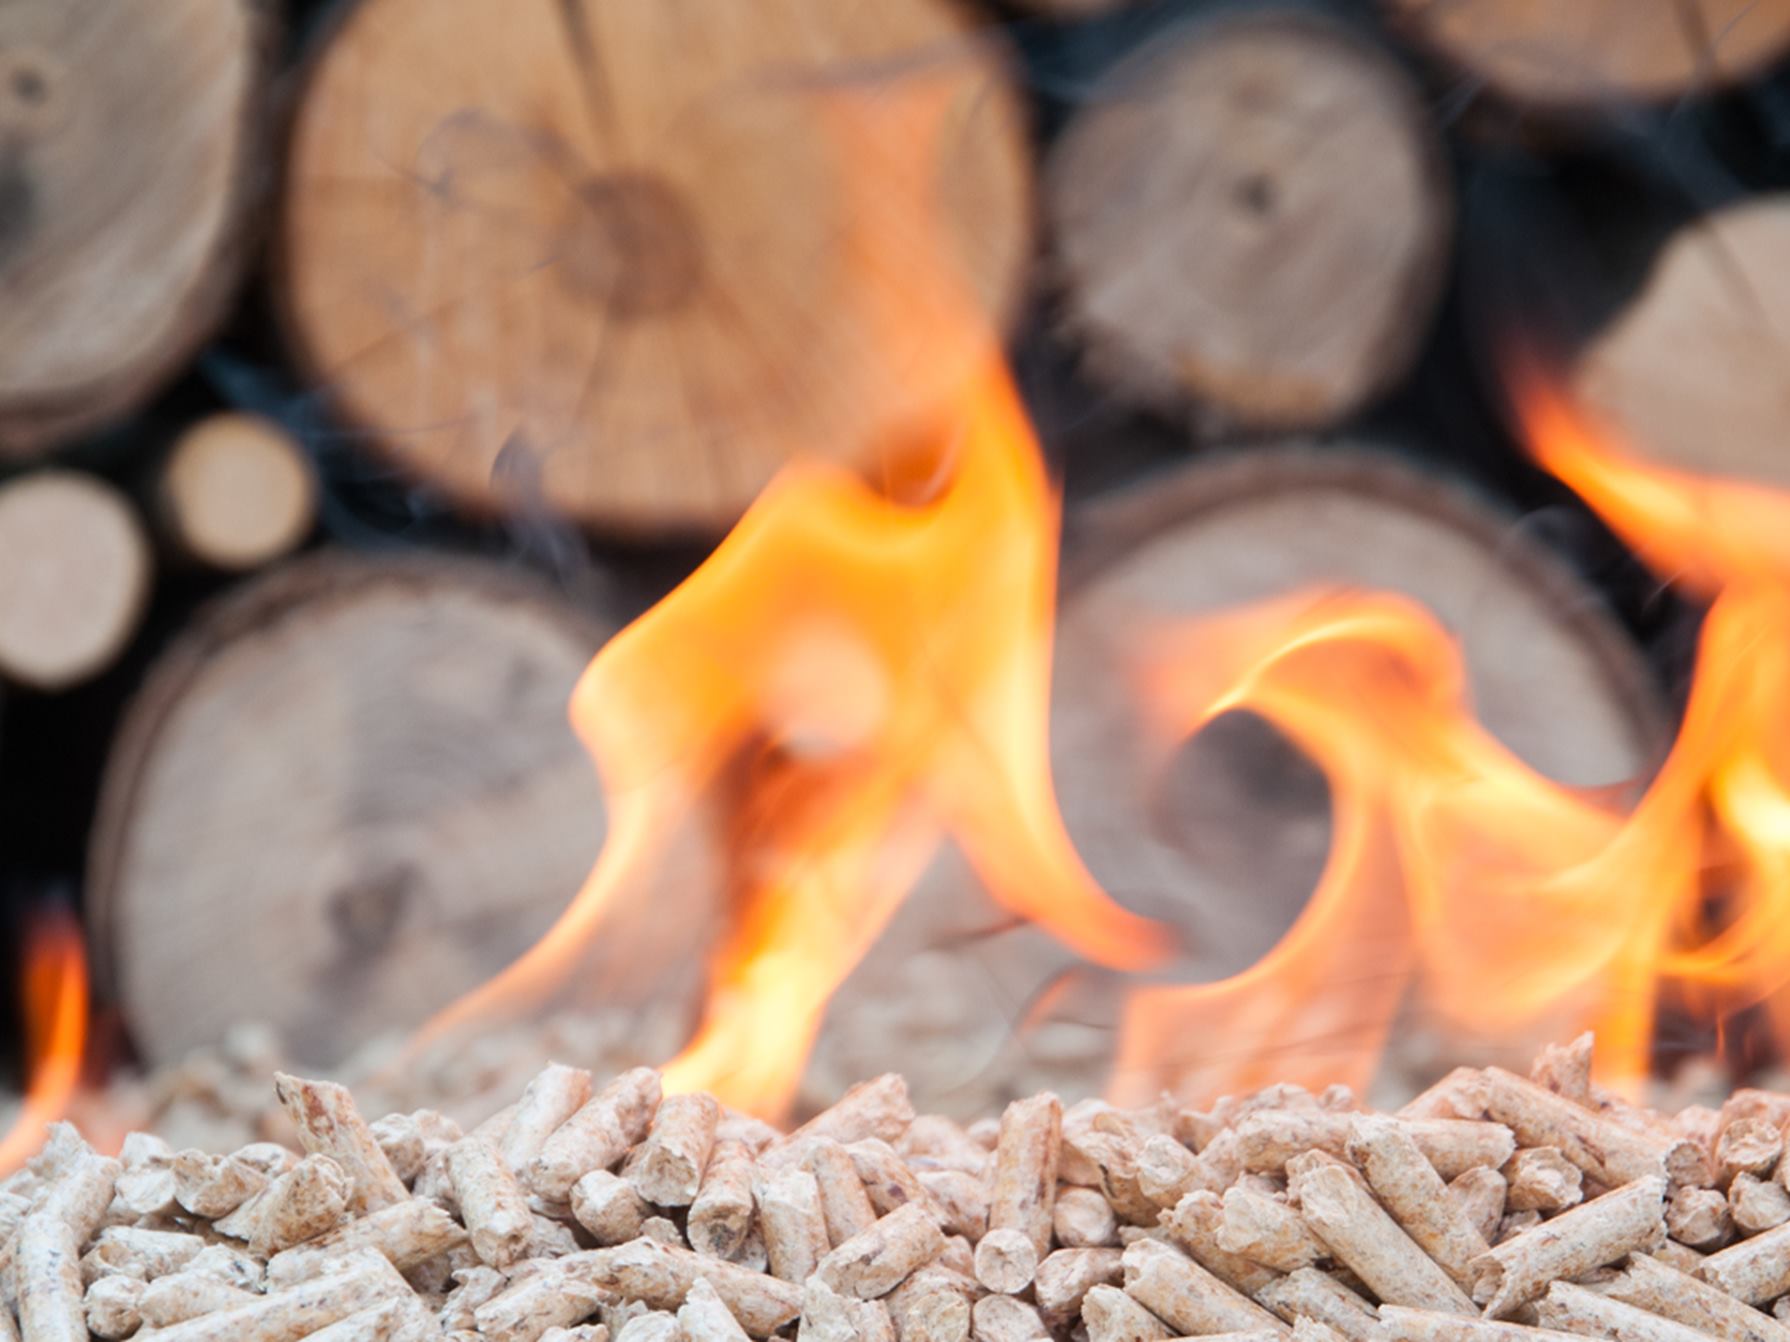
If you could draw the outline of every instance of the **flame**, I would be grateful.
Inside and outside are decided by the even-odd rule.
[[[436,1031],[522,1001],[568,974],[622,890],[655,864],[696,798],[713,789],[726,763],[754,751],[769,760],[750,799],[750,854],[737,862],[732,915],[714,954],[706,1013],[694,1043],[666,1069],[670,1086],[709,1089],[737,1107],[775,1114],[792,1095],[829,996],[870,946],[945,835],[954,838],[1001,903],[1102,965],[1135,971],[1156,962],[1167,948],[1163,930],[1109,900],[1079,861],[1057,812],[1047,761],[1048,674],[1058,506],[1016,394],[992,351],[964,406],[950,481],[933,502],[908,507],[880,495],[854,476],[813,460],[788,467],[691,578],[601,651],[574,692],[571,719],[602,772],[613,827],[593,874],[561,921],[525,957],[437,1022]]]
[[[24,939],[25,961],[21,984],[24,1022],[27,1087],[22,1107],[10,1129],[0,1139],[0,1175],[12,1170],[41,1145],[45,1126],[64,1115],[79,1083],[88,1025],[88,972],[80,929],[72,914],[58,908],[34,919]]]
[[[1658,774],[1627,812],[1612,810],[1603,796],[1549,781],[1504,749],[1473,719],[1456,645],[1424,610],[1384,594],[1306,594],[1155,633],[1139,689],[1164,731],[1185,738],[1221,712],[1246,707],[1273,722],[1317,762],[1330,783],[1337,838],[1313,899],[1278,945],[1248,970],[1215,984],[1137,989],[1130,998],[1113,1089],[1122,1098],[1143,1099],[1160,1087],[1213,1092],[1253,1088],[1273,1079],[1366,1084],[1411,983],[1426,1009],[1459,1030],[1510,1037],[1538,1024],[1596,1028],[1600,1077],[1629,1090],[1646,1076],[1658,998],[1668,988],[1714,1022],[1763,1002],[1783,1048],[1790,1039],[1790,767],[1784,746],[1790,679],[1790,497],[1736,482],[1706,480],[1644,465],[1569,403],[1531,361],[1517,357],[1509,367],[1515,403],[1536,458],[1579,492],[1663,575],[1711,598],[1681,730]],[[1711,869],[1727,850],[1740,855],[1720,926],[1710,926]]]

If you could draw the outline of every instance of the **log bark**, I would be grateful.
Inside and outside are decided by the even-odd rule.
[[[1029,246],[1029,165],[1016,99],[990,41],[947,0],[886,0],[873,6],[790,0],[736,7],[639,5],[630,0],[525,0],[497,14],[482,0],[368,0],[352,12],[325,50],[297,116],[282,246],[283,308],[302,355],[348,415],[404,470],[479,511],[542,508],[623,532],[716,528],[731,522],[796,451],[870,468],[896,437],[936,414],[1015,303]]]
[[[317,481],[312,463],[292,433],[275,421],[249,414],[221,413],[201,421],[179,437],[162,467],[157,494],[158,510],[166,538],[180,554],[202,565],[226,571],[246,571],[263,566],[295,549],[313,531],[318,507]]]
[[[36,689],[54,691],[80,683],[109,667],[136,632],[147,600],[153,567],[149,545],[134,510],[116,490],[97,477],[71,471],[47,470],[17,478],[0,488],[0,555],[6,556],[0,576],[0,675]]]
[[[217,1039],[232,1021],[256,1017],[281,1027],[299,1060],[336,1060],[378,1031],[412,1025],[507,964],[543,932],[577,890],[602,840],[604,809],[595,773],[565,720],[570,691],[608,628],[507,570],[448,559],[352,561],[331,555],[279,568],[207,613],[163,656],[128,713],[107,768],[89,859],[88,905],[101,972],[112,983],[139,1048],[153,1061]]]
[[[1784,330],[1790,329],[1790,196],[1766,196],[1710,214],[1678,231],[1666,243],[1640,292],[1578,356],[1571,377],[1572,392],[1586,409],[1616,432],[1624,448],[1667,467],[1783,487],[1790,484],[1790,379],[1780,354]]]
[[[1424,339],[1440,290],[1453,213],[1440,150],[1415,90],[1394,62],[1347,28],[1296,10],[1269,9],[1171,29],[1113,71],[1064,133],[1048,164],[1046,194],[1069,323],[1086,347],[1091,369],[1126,395],[1174,409],[1194,402],[1218,422],[1257,427],[1318,426],[1342,419],[1404,376]]]
[[[1227,714],[1177,750],[1142,715],[1132,670],[1134,641],[1146,621],[1209,612],[1323,582],[1394,590],[1421,601],[1461,637],[1478,715],[1496,735],[1539,770],[1573,783],[1608,784],[1648,773],[1669,735],[1644,659],[1585,584],[1503,515],[1393,457],[1358,446],[1270,446],[1181,468],[1069,514],[1052,687],[1051,760],[1059,805],[1076,848],[1102,886],[1130,908],[1171,921],[1190,949],[1171,976],[1192,983],[1237,972],[1271,949],[1313,891],[1331,846],[1330,801],[1323,775],[1291,744],[1256,716]],[[1078,962],[1033,927],[1012,928],[959,859],[937,862],[832,1004],[809,1077],[815,1094],[865,1066],[892,1032],[918,1041],[906,1066],[917,1107],[955,1112],[1047,1086],[1078,1094],[1096,1090],[1111,1060],[1119,992],[1098,984],[1063,995],[1058,976]],[[1057,1006],[1023,1037],[1017,1028],[1047,993]],[[1328,1039],[1301,1035],[1291,1057],[1317,1057]],[[1211,1050],[1219,1062],[1247,1053],[1249,1041],[1227,1041]]]
[[[245,221],[261,137],[259,106],[270,25],[262,0],[168,0],[123,6],[107,0],[13,0],[0,11],[0,344],[0,457],[33,454],[134,408],[184,363],[222,315],[246,255]]]
[[[1572,0],[1381,0],[1390,20],[1421,44],[1434,49],[1458,69],[1518,104],[1555,109],[1582,109],[1595,104],[1665,100],[1725,86],[1754,76],[1790,50],[1790,4],[1782,0]]]

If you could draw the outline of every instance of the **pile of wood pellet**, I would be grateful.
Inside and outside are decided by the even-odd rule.
[[[1669,1117],[1627,1105],[1589,1085],[1590,1039],[1545,1052],[1528,1079],[1497,1069],[1458,1069],[1394,1114],[1360,1112],[1348,1091],[1277,1086],[1201,1110],[1164,1102],[1136,1111],[1036,1094],[970,1126],[915,1113],[899,1076],[870,1080],[787,1136],[702,1094],[662,1096],[657,1074],[637,1068],[594,1090],[589,1072],[552,1064],[512,1104],[470,1132],[432,1110],[365,1121],[344,1087],[278,1074],[274,1088],[303,1152],[264,1142],[216,1156],[137,1132],[110,1158],[60,1123],[35,1161],[0,1183],[0,1339],[31,1341],[254,1342],[491,1339],[495,1342],[735,1342],[795,1334],[808,1342],[1146,1342],[1215,1334],[1239,1342],[1545,1342],[1568,1334],[1640,1342],[1790,1342],[1790,1194],[1783,1151],[1790,1096],[1752,1090]]]

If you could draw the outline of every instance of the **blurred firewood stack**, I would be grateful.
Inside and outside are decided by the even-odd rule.
[[[1540,182],[1568,224],[1624,260],[1570,344],[1574,388],[1677,465],[1784,482],[1782,360],[1761,335],[1790,321],[1790,164],[1782,155],[1790,0],[1334,0],[984,0],[746,0],[693,12],[620,0],[519,0],[496,26],[476,0],[12,0],[0,12],[0,654],[9,732],[0,741],[0,814],[34,817],[45,789],[72,801],[18,844],[27,887],[84,874],[104,983],[152,1060],[217,1037],[239,1007],[181,969],[197,937],[240,948],[268,1011],[317,1062],[418,1015],[501,967],[573,893],[602,836],[598,789],[563,720],[571,684],[602,637],[663,593],[794,454],[822,455],[873,476],[935,429],[978,345],[964,323],[938,323],[937,268],[1006,336],[1069,494],[1053,749],[1069,828],[1108,887],[1200,939],[1189,975],[1229,971],[1260,953],[1305,898],[1328,839],[1323,787],[1259,733],[1197,741],[1166,771],[1147,764],[1120,666],[1128,626],[1327,580],[1395,587],[1460,629],[1488,725],[1535,765],[1572,781],[1609,784],[1648,768],[1664,736],[1658,613],[1589,515],[1523,464],[1483,368],[1488,260],[1473,211]],[[915,995],[895,948],[850,982],[817,1059],[843,1076],[882,1066],[852,1025]],[[967,909],[962,874],[934,872],[915,899],[936,911],[891,940],[912,952]],[[1004,1031],[1046,959],[1020,946],[1003,965]],[[1651,160],[1669,120],[1711,189]],[[1613,182],[1667,203],[1642,219],[1607,198]],[[1535,509],[1566,520],[1553,536],[1511,524]],[[913,1030],[957,1033],[949,1010]],[[1249,895],[1253,922],[1222,916]]]

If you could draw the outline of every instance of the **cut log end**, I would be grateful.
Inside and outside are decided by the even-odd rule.
[[[0,13],[0,290],[0,454],[33,454],[132,408],[186,360],[222,314],[244,255],[241,225],[258,127],[262,58],[268,40],[263,6],[250,0],[162,0],[150,5],[116,5],[104,0],[13,0]]]
[[[1572,392],[1589,412],[1616,432],[1622,447],[1667,467],[1782,487],[1790,486],[1790,380],[1782,356],[1783,331],[1790,329],[1790,195],[1765,196],[1706,216],[1674,235],[1658,258],[1644,287],[1625,310],[1579,355],[1571,374]]]
[[[1383,391],[1407,371],[1424,337],[1439,290],[1452,215],[1441,155],[1415,91],[1394,62],[1337,24],[1289,11],[1253,13],[1171,30],[1120,68],[1065,133],[1048,169],[1047,196],[1070,321],[1087,346],[1093,370],[1129,394],[1172,407],[1196,400],[1219,419],[1254,427],[1316,426],[1339,420]]]
[[[282,249],[283,306],[301,353],[349,414],[408,472],[482,511],[542,508],[622,532],[715,527],[732,521],[794,452],[870,467],[893,441],[940,410],[1016,303],[1029,248],[1029,164],[1017,98],[987,41],[949,0],[890,0],[870,7],[823,0],[770,0],[734,14],[606,0],[526,0],[495,21],[480,0],[366,0],[327,46],[297,118]]]
[[[176,443],[163,469],[160,501],[170,538],[181,551],[201,563],[224,570],[241,571],[256,568],[292,551],[306,538],[315,523],[318,489],[311,464],[299,443],[279,424],[258,416],[232,413],[213,416],[190,429]]]
[[[1381,0],[1390,17],[1413,38],[1513,102],[1546,109],[1577,110],[1602,104],[1665,100],[1751,78],[1790,51],[1790,3],[1785,0],[1513,0]]]
[[[6,557],[0,577],[0,674],[36,689],[59,691],[87,679],[108,667],[128,643],[140,620],[148,593],[152,562],[147,540],[132,508],[113,488],[96,478],[66,471],[44,471],[17,480],[0,489],[0,554]]]
[[[215,1039],[246,1012],[282,1027],[300,1060],[333,1061],[380,1031],[412,1025],[502,967],[541,934],[576,892],[601,842],[604,808],[594,771],[567,724],[565,704],[604,631],[532,583],[503,570],[463,561],[350,561],[328,557],[279,567],[203,616],[160,661],[127,716],[108,766],[90,851],[88,900],[96,947],[144,1055],[162,1060]]]

